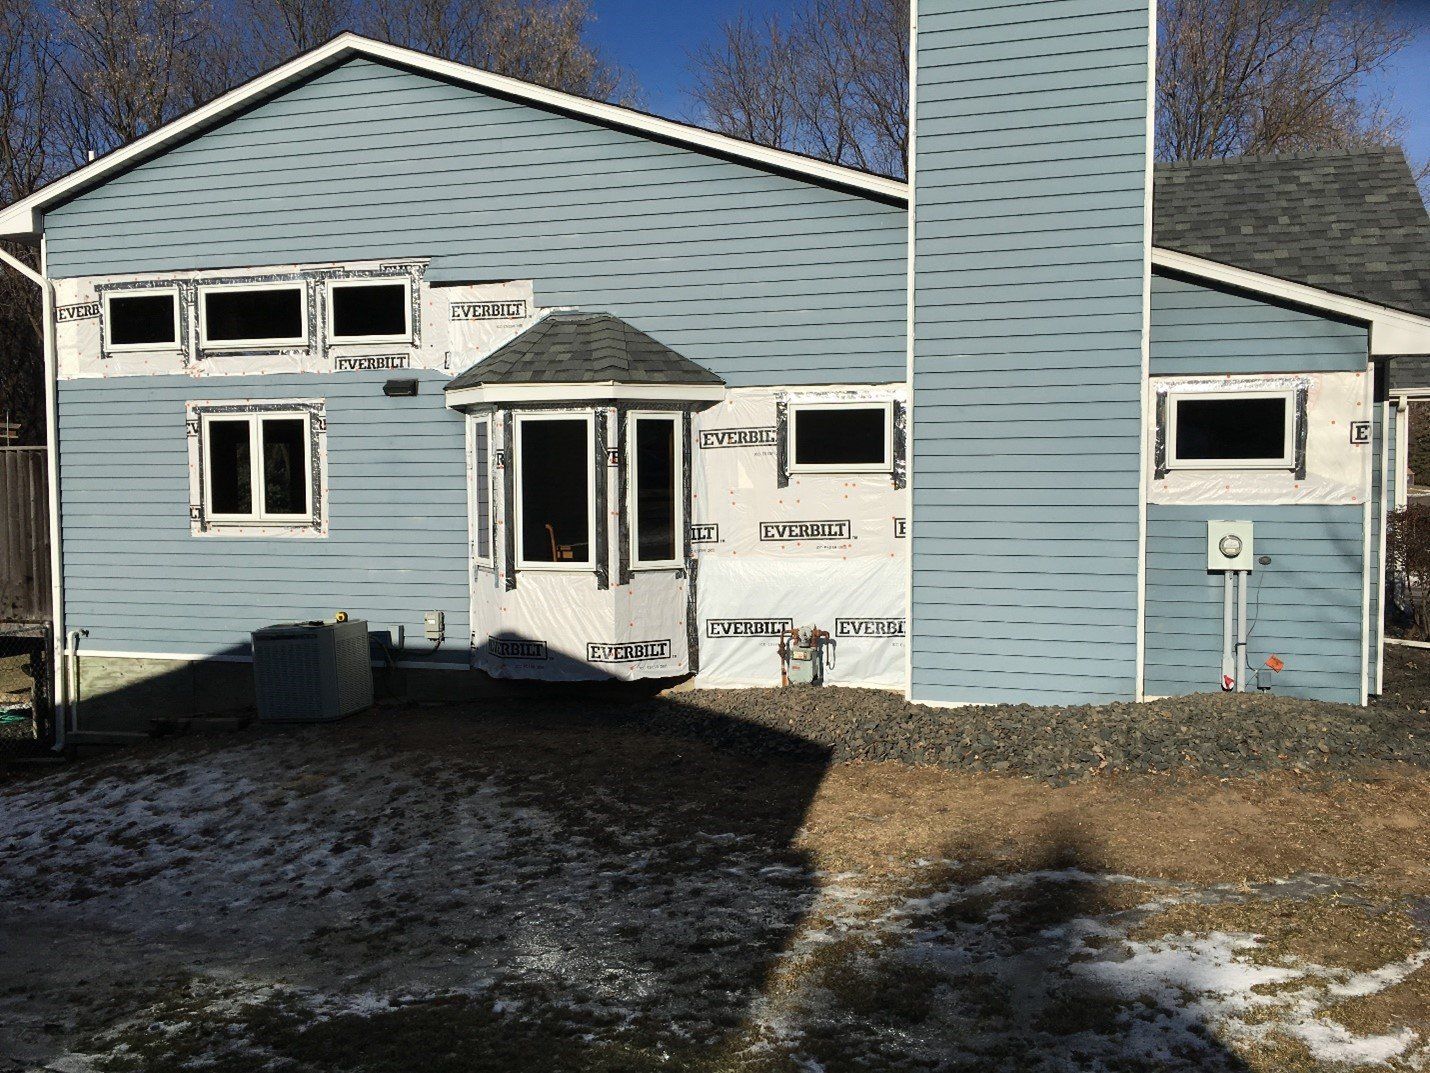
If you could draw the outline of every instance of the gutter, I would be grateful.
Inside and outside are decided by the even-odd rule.
[[[47,457],[48,509],[52,607],[51,654],[53,719],[55,727],[55,752],[65,749],[68,726],[70,683],[68,672],[69,646],[64,628],[65,622],[60,523],[57,398],[57,352],[54,329],[55,296],[52,282],[48,279],[46,261],[46,236],[40,236],[40,271],[37,272],[1,248],[0,262],[16,271],[41,289]]]

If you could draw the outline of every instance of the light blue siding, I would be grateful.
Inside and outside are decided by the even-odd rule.
[[[67,625],[91,631],[85,645],[92,650],[241,656],[255,627],[275,622],[330,617],[337,609],[367,620],[374,631],[405,626],[413,658],[466,664],[469,624],[464,418],[443,406],[441,375],[420,373],[423,393],[415,398],[386,398],[381,391],[385,373],[353,373],[329,376],[285,375],[196,379],[180,376],[68,381],[60,389],[60,449]],[[193,401],[316,398],[327,401],[330,535],[324,538],[195,537],[190,530],[185,402]],[[425,610],[444,610],[449,641],[436,656],[426,655],[421,624]]]
[[[1190,507],[1153,505],[1149,507],[1147,594],[1147,692],[1155,696],[1220,690],[1224,575],[1206,570],[1206,519],[1228,517],[1254,522],[1256,554],[1271,556],[1272,565],[1255,567],[1250,580],[1248,661],[1253,670],[1274,654],[1286,662],[1286,669],[1274,678],[1275,693],[1359,704],[1363,655],[1361,594],[1364,562],[1363,507],[1357,506]]]
[[[920,0],[918,6],[915,212],[912,685],[914,699],[953,702],[1063,702],[1133,697],[1136,687],[1145,181],[1149,10],[1133,0],[1058,0],[1037,4],[975,0]]]
[[[1153,275],[1151,375],[1187,375],[1237,373],[1284,373],[1364,371],[1368,360],[1368,333],[1365,325],[1346,323],[1302,310],[1282,306],[1170,276]]]
[[[431,257],[433,280],[533,279],[539,304],[606,310],[623,317],[737,385],[900,381],[906,372],[906,230],[904,209],[502,99],[357,58],[52,211],[45,222],[52,275],[69,276],[390,257]]]

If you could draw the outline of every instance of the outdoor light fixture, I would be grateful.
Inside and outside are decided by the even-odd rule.
[[[391,397],[413,397],[418,395],[418,379],[393,379],[385,382],[383,389],[384,395]]]

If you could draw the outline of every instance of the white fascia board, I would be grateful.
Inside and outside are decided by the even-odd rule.
[[[1419,400],[1430,399],[1430,386],[1409,388],[1403,387],[1389,389],[1388,395],[1393,399],[1408,400]]]
[[[1361,321],[1370,327],[1370,356],[1392,356],[1400,354],[1430,352],[1430,319],[1377,304],[1332,293],[1318,288],[1239,268],[1181,252],[1154,248],[1152,258],[1154,267],[1206,279],[1239,289]]]
[[[0,211],[0,238],[29,238],[40,234],[44,209],[77,191],[156,153],[163,148],[267,96],[321,68],[357,56],[416,69],[430,75],[679,144],[895,202],[906,201],[908,188],[903,182],[748,142],[701,128],[502,76],[347,32],[255,78],[150,133],[83,166]]]
[[[503,403],[533,403],[601,401],[626,401],[718,402],[725,397],[726,388],[723,384],[631,383],[605,382],[575,383],[533,382],[529,383],[501,383],[449,390],[445,393],[447,407],[457,409],[472,405]]]

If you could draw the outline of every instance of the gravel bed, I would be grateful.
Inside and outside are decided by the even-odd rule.
[[[663,698],[629,713],[643,725],[753,751],[800,755],[828,761],[895,761],[1028,777],[1062,785],[1103,774],[1188,772],[1238,778],[1281,770],[1339,774],[1397,762],[1430,770],[1430,654],[1387,655],[1387,673],[1394,676],[1384,700],[1364,708],[1269,695],[1204,694],[1139,704],[1061,707],[1002,705],[943,709],[905,703],[897,694],[872,690],[809,687],[685,692]]]

